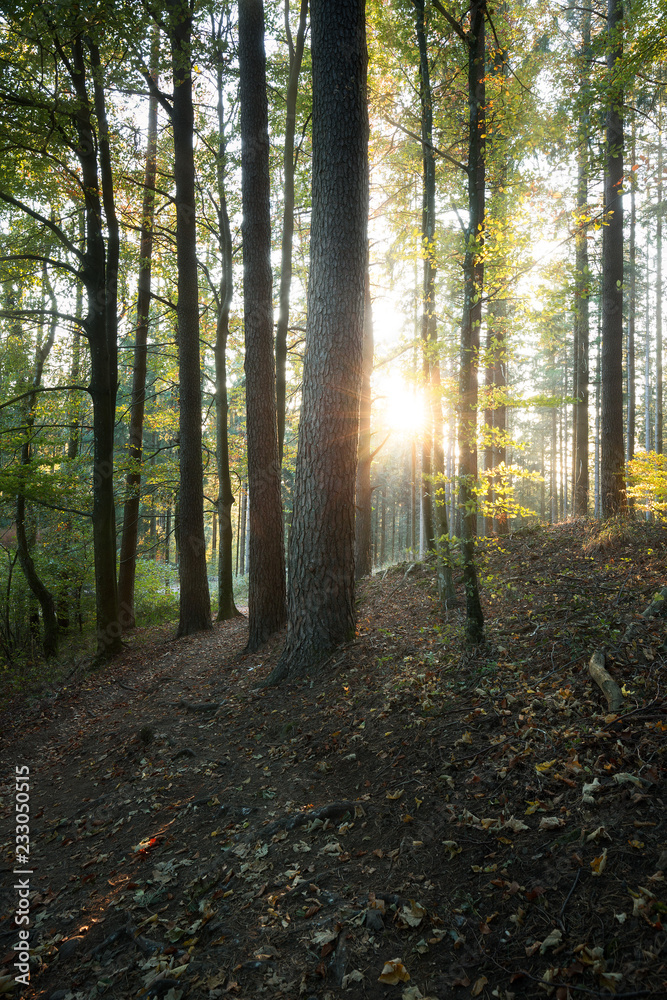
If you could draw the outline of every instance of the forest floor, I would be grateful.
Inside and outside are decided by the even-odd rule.
[[[81,671],[66,685],[3,712],[0,994],[14,992],[17,890],[14,832],[14,766],[30,767],[30,985],[20,991],[25,998],[288,998],[556,998],[667,996],[667,939],[665,791],[667,626],[664,618],[640,615],[666,580],[667,530],[642,523],[605,527],[582,522],[532,530],[482,544],[481,576],[489,642],[473,652],[464,649],[461,608],[439,614],[431,567],[403,565],[360,586],[358,635],[317,677],[277,688],[260,687],[282,649],[279,635],[258,655],[242,657],[246,620],[217,625],[211,632],[175,641],[172,628],[138,630],[123,655],[102,672]],[[605,646],[607,668],[623,688],[625,706],[613,714],[588,672],[589,658]]]

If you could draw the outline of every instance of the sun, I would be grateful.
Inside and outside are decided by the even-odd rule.
[[[424,426],[424,414],[423,395],[415,385],[407,380],[397,371],[390,371],[386,373],[378,373],[374,381],[374,417],[380,427],[395,434],[399,434],[407,438],[417,437]]]

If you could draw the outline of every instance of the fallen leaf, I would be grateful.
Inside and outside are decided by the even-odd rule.
[[[546,830],[555,829],[563,826],[565,821],[561,818],[554,816],[546,816],[541,818],[539,825],[539,829]]]
[[[453,859],[455,855],[461,853],[462,849],[457,842],[448,840],[442,842],[442,845],[445,849],[448,855],[448,859],[451,860]]]
[[[404,966],[400,957],[386,962],[378,979],[379,981],[389,985],[396,985],[399,981],[406,982],[410,980],[410,975]]]
[[[605,848],[600,856],[593,859],[590,864],[593,876],[598,876],[602,874],[605,869],[607,861],[607,848]]]
[[[540,946],[539,950],[542,955],[550,948],[556,947],[560,944],[562,937],[562,931],[555,927],[543,941]]]
[[[478,996],[482,991],[484,987],[488,982],[488,978],[486,976],[482,976],[477,979],[472,987],[471,991],[471,995],[474,997]]]
[[[342,982],[342,988],[346,988],[349,984],[357,982],[362,982],[364,977],[362,972],[358,970],[354,970],[343,977]]]

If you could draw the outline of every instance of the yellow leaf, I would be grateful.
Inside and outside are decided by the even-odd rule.
[[[395,801],[400,799],[404,794],[404,789],[400,789],[394,792],[386,792],[386,799]]]
[[[598,876],[602,874],[606,866],[607,858],[607,848],[605,848],[600,856],[596,857],[590,864],[593,876]]]
[[[557,763],[557,759],[552,760],[535,765],[535,769],[538,773],[542,773],[548,771],[553,765]]]

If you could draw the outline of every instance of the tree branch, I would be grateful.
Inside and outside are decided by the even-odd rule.
[[[449,162],[460,169],[467,175],[468,173],[468,167],[444,151],[435,146],[430,143],[424,141],[421,136],[403,126],[399,123],[389,118],[385,118],[387,122],[401,131],[419,143],[426,146],[437,155]]]
[[[459,23],[442,5],[439,0],[432,0],[432,6],[442,14],[452,28],[465,44],[469,46],[470,42],[468,35],[464,30]]]
[[[67,385],[51,387],[43,387],[33,388],[7,401],[0,404],[0,410],[10,406],[38,392],[76,391],[89,392],[88,387],[74,384],[75,385]]]
[[[54,233],[63,245],[79,259],[83,261],[83,253],[72,243],[61,229],[51,220],[32,209],[24,203],[10,195],[0,190],[0,200],[19,209],[37,221],[39,221]]]

